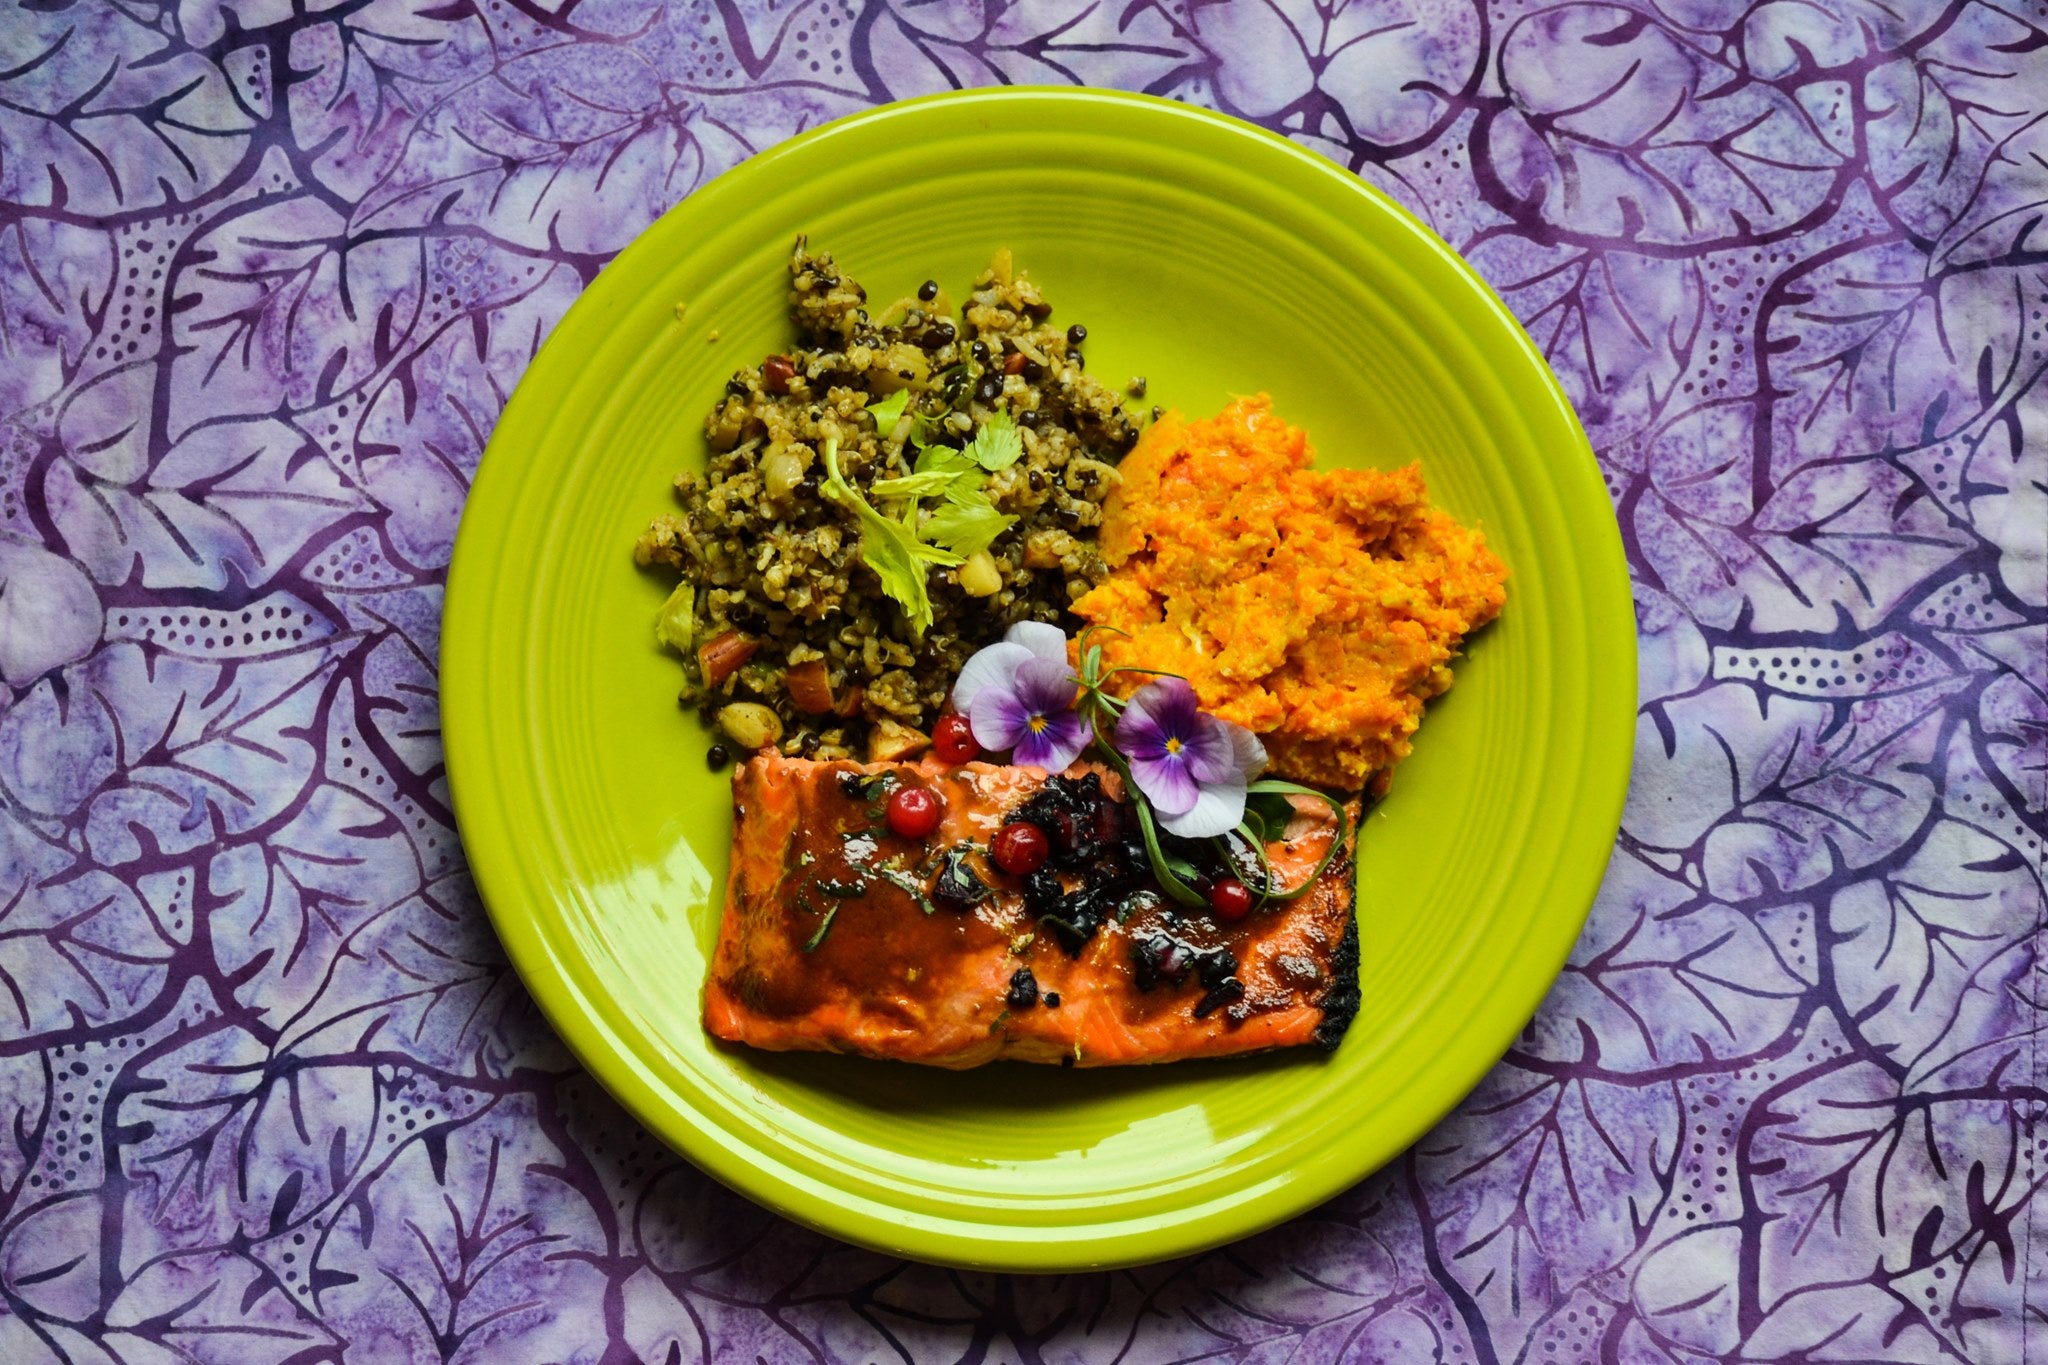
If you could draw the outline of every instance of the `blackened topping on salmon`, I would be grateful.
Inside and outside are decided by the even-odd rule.
[[[1197,948],[1161,931],[1133,945],[1134,980],[1142,992],[1162,986],[1181,987],[1192,975],[1205,990],[1193,1010],[1195,1018],[1204,1018],[1215,1010],[1243,999],[1246,987],[1236,975],[1239,964],[1234,954],[1225,947]]]
[[[865,773],[850,770],[839,772],[838,783],[842,794],[855,801],[870,801],[884,794],[893,781],[893,775],[888,771]]]
[[[1113,799],[1103,790],[1099,773],[1089,772],[1077,778],[1057,774],[1007,816],[1005,825],[1029,823],[1045,833],[1051,851],[1048,866],[1024,879],[1025,902],[1070,956],[1077,955],[1111,916],[1126,917],[1129,894],[1149,870],[1144,848],[1126,804]]]
[[[1005,824],[1022,821],[1036,825],[1046,833],[1052,849],[1052,866],[1065,871],[1081,871],[1097,861],[1123,840],[1123,808],[1103,791],[1099,774],[1090,771],[1079,779],[1056,774],[1006,818]]]
[[[1041,922],[1051,931],[1070,957],[1077,956],[1090,939],[1119,908],[1124,898],[1125,888],[1117,881],[1103,879],[1081,886],[1065,894],[1056,913],[1041,917]]]
[[[1221,946],[1205,949],[1195,947],[1162,931],[1156,932],[1132,946],[1135,979],[1141,991],[1149,991],[1161,985],[1180,986],[1193,974],[1205,988],[1213,989],[1236,973],[1238,964],[1234,954]]]
[[[1014,1009],[1034,1007],[1039,1001],[1039,986],[1030,967],[1021,967],[1011,975],[1006,1001],[1007,1006]]]
[[[1195,950],[1162,932],[1154,934],[1134,945],[1132,951],[1135,980],[1141,991],[1149,991],[1163,984],[1178,985],[1185,980],[1192,965],[1192,956]]]
[[[967,913],[990,896],[991,890],[975,871],[964,847],[956,847],[946,852],[930,894],[932,901],[941,908],[960,913]]]
[[[1064,891],[1056,874],[1047,869],[1028,875],[1023,881],[1023,894],[1026,907],[1031,914],[1041,917],[1058,914]]]
[[[1197,955],[1196,966],[1198,978],[1205,987],[1214,988],[1233,976],[1238,971],[1238,963],[1234,954],[1225,948],[1215,947]]]
[[[1194,1008],[1194,1017],[1203,1018],[1224,1005],[1233,1003],[1242,999],[1245,993],[1244,983],[1235,976],[1226,976],[1208,990]]]

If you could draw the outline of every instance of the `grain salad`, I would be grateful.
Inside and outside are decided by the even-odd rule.
[[[1052,322],[1052,306],[1003,250],[969,287],[957,306],[936,280],[881,308],[831,260],[799,239],[789,264],[794,345],[734,374],[704,424],[711,450],[706,471],[676,477],[679,511],[659,517],[635,545],[636,561],[681,574],[656,629],[684,658],[683,696],[743,751],[771,744],[786,755],[893,759],[921,750],[964,661],[1021,620],[1055,622],[1106,573],[1094,540],[1120,460],[1138,439],[1141,421],[1120,392],[1085,371],[1085,326]]]

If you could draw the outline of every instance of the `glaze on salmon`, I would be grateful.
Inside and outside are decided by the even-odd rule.
[[[1357,1008],[1357,939],[1349,842],[1298,900],[1270,902],[1233,926],[1169,902],[1147,870],[1132,876],[1126,838],[1119,880],[1069,868],[1028,886],[987,861],[988,842],[1007,817],[1053,782],[1049,799],[1097,791],[1131,825],[1117,776],[1086,763],[1053,780],[1036,768],[985,764],[812,762],[765,751],[741,763],[734,778],[734,832],[726,904],[705,1000],[706,1027],[718,1038],[770,1050],[823,1050],[962,1069],[1002,1058],[1082,1066],[1163,1062],[1312,1044],[1335,1048]],[[1328,805],[1300,797],[1285,839],[1266,848],[1279,884],[1296,886],[1319,862],[1338,829]],[[941,799],[945,814],[935,834],[915,841],[891,834],[881,812],[896,785],[924,786]]]

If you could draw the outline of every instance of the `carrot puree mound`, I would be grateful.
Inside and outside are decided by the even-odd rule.
[[[1504,602],[1506,570],[1478,532],[1429,505],[1419,465],[1396,470],[1315,470],[1306,434],[1272,415],[1269,397],[1237,399],[1214,418],[1191,422],[1170,412],[1152,426],[1121,465],[1122,482],[1107,498],[1099,545],[1111,575],[1073,604],[1080,618],[1129,633],[1100,635],[1106,662],[1185,675],[1207,710],[1258,733],[1278,775],[1332,788],[1385,790],[1429,699],[1451,687],[1450,662],[1466,635],[1496,617]],[[1147,679],[1124,673],[1112,684],[1127,694]]]

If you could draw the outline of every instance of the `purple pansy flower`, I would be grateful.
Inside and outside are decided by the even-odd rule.
[[[967,661],[953,691],[954,709],[967,716],[976,741],[988,750],[1012,750],[1012,761],[1058,772],[1073,763],[1092,740],[1092,729],[1075,708],[1080,682],[1066,660],[1066,635],[1055,626],[1025,621],[1011,628],[1004,640],[979,651]]]
[[[1127,758],[1133,778],[1167,832],[1191,839],[1221,835],[1237,827],[1243,818],[1248,783],[1263,769],[1267,755],[1251,732],[1202,712],[1192,685],[1180,678],[1160,678],[1133,695],[1116,728],[1117,746]]]

